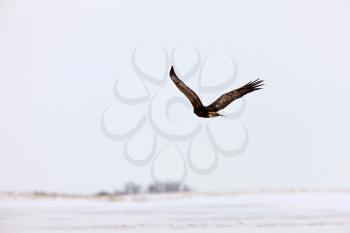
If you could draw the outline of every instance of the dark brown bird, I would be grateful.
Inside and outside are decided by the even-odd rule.
[[[180,91],[188,98],[192,105],[194,109],[194,113],[199,117],[210,118],[212,117],[223,116],[217,112],[223,109],[235,100],[240,98],[245,95],[256,90],[259,90],[263,84],[263,80],[258,79],[254,80],[239,88],[226,93],[222,95],[218,98],[212,103],[208,106],[204,106],[201,101],[197,94],[178,78],[172,65],[170,72],[170,76],[172,80]]]

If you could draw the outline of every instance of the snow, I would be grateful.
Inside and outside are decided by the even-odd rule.
[[[0,196],[0,233],[15,232],[132,232],[219,232],[308,232],[329,232],[333,233],[342,232],[346,233],[350,232],[350,192],[303,192],[301,193],[265,193],[221,195],[197,194],[175,195],[157,195],[123,198],[113,201],[98,199],[74,199],[60,198],[56,199],[40,198],[5,198]]]

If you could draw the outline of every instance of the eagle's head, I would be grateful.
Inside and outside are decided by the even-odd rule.
[[[223,116],[222,115],[216,112],[208,112],[208,117],[210,118],[219,116]]]

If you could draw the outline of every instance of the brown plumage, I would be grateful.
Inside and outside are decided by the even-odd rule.
[[[180,91],[186,96],[191,103],[194,109],[195,114],[200,117],[209,118],[219,116],[223,116],[217,112],[223,109],[235,100],[240,98],[245,95],[256,90],[259,90],[263,84],[263,80],[258,79],[254,80],[239,88],[226,93],[222,95],[218,98],[212,103],[208,106],[204,106],[201,101],[197,94],[191,89],[183,82],[179,79],[174,70],[172,65],[170,72],[170,76],[172,80]]]

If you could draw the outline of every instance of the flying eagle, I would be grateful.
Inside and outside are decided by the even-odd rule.
[[[194,108],[193,112],[199,117],[208,118],[214,117],[223,116],[217,112],[223,109],[235,100],[240,98],[245,95],[256,90],[259,90],[263,84],[263,80],[258,79],[254,80],[239,88],[226,93],[222,95],[212,103],[208,106],[204,106],[201,101],[197,94],[191,89],[183,82],[179,79],[174,70],[172,65],[170,72],[170,76],[172,80],[180,91],[188,98]]]

